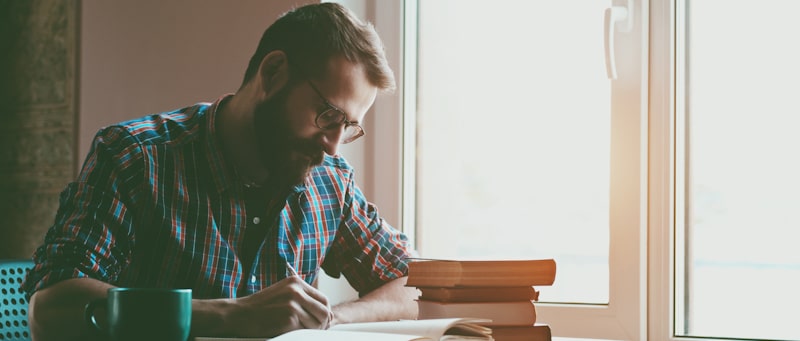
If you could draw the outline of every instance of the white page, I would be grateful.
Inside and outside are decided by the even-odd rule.
[[[312,329],[301,329],[286,333],[274,338],[230,338],[208,337],[196,337],[193,341],[303,341],[314,340],[337,341],[424,341],[433,339],[412,335],[408,335],[389,333],[350,331],[341,330],[341,331],[316,330]]]

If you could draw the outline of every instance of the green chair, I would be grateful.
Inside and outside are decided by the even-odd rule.
[[[25,298],[25,294],[20,287],[27,273],[34,265],[33,260],[17,259],[8,259],[6,260],[0,260],[0,340],[27,341],[31,340],[31,335],[28,323],[28,303]]]

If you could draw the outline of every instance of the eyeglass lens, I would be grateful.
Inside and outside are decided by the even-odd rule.
[[[317,116],[316,125],[323,129],[331,129],[338,128],[338,125],[345,124],[344,132],[341,138],[343,143],[351,142],[363,134],[361,127],[354,124],[347,124],[346,119],[346,114],[333,108],[329,108]]]

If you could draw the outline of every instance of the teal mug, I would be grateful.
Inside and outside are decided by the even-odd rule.
[[[90,326],[106,336],[112,341],[138,341],[147,340],[170,341],[188,341],[191,324],[192,300],[192,289],[140,288],[110,288],[108,292],[108,297],[94,300],[85,306],[85,319]],[[95,310],[101,306],[106,306],[106,325],[100,325],[97,321]]]

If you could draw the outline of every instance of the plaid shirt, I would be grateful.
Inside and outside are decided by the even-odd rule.
[[[308,284],[314,281],[320,268],[333,277],[343,274],[354,288],[362,294],[407,273],[406,259],[410,256],[406,236],[388,225],[354,183],[352,168],[339,156],[326,156],[323,164],[313,169],[304,184],[295,186],[286,199],[272,210],[276,214],[262,222],[269,225],[249,269],[244,269],[241,257],[246,227],[256,217],[246,209],[244,187],[231,168],[226,166],[215,128],[215,110],[221,99],[212,104],[203,103],[171,112],[152,115],[102,129],[97,135],[77,181],[69,184],[62,193],[55,223],[34,255],[36,265],[22,284],[29,296],[39,289],[69,278],[91,277],[118,286],[191,288],[195,298],[241,297],[258,291],[287,276],[287,264],[291,264]]]

